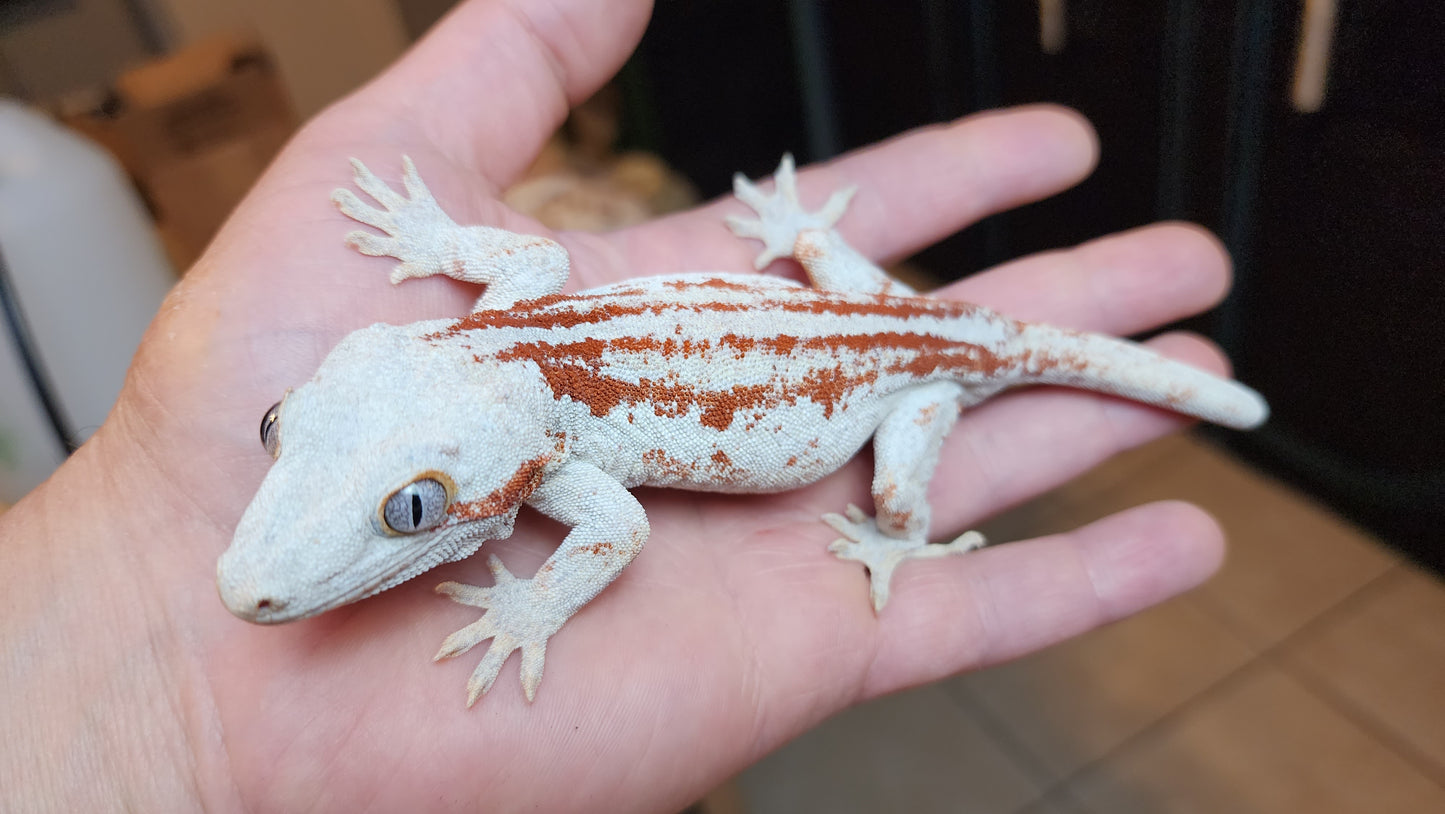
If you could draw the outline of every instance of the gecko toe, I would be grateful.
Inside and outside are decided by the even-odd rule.
[[[452,658],[466,652],[478,644],[497,635],[498,631],[489,617],[485,617],[449,635],[443,642],[433,661],[439,661]]]
[[[467,687],[468,693],[467,707],[471,707],[480,697],[490,690],[508,657],[519,645],[516,639],[506,634],[497,634],[488,650],[469,678]]]
[[[522,647],[521,680],[525,696],[529,703],[533,701],[543,676],[546,646],[546,640],[539,643],[524,643]]]
[[[447,597],[458,603],[474,607],[485,608],[490,607],[492,589],[458,583],[450,580],[439,584],[433,589],[437,593]]]

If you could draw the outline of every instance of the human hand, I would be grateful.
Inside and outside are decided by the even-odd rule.
[[[280,628],[253,627],[231,617],[214,595],[214,563],[270,462],[255,434],[262,413],[289,387],[305,381],[339,338],[363,325],[465,314],[477,291],[438,277],[388,287],[389,261],[360,256],[341,243],[353,225],[327,203],[355,155],[395,183],[401,153],[413,156],[444,209],[457,220],[543,235],[547,230],[496,202],[564,115],[620,65],[647,20],[646,2],[467,3],[392,70],[307,125],[162,308],[109,421],[56,477],[0,520],[3,596],[0,730],[33,734],[0,759],[0,776],[38,777],[51,799],[131,800],[135,808],[176,809],[182,800],[253,809],[509,809],[673,810],[824,717],[863,699],[1018,656],[1132,612],[1196,584],[1218,565],[1221,536],[1206,515],[1178,503],[1141,507],[1065,535],[902,566],[887,611],[874,617],[863,570],[826,553],[834,533],[817,518],[852,502],[867,505],[870,471],[861,461],[802,491],[750,497],[639,490],[653,533],[640,558],[549,643],[547,676],[534,705],[524,703],[513,665],[472,711],[462,705],[470,663],[430,663],[440,638],[476,615],[433,595],[431,585],[445,579],[487,584],[484,557],[457,563],[361,603]],[[873,258],[900,257],[993,212],[1049,195],[1081,179],[1095,162],[1094,136],[1074,114],[1042,107],[990,114],[915,132],[800,174],[803,200],[814,204],[850,183],[861,188],[840,228],[852,245]],[[1112,333],[1132,334],[1210,307],[1227,287],[1227,262],[1215,241],[1192,228],[1166,224],[1016,261],[939,291],[1023,318]],[[1088,394],[1042,389],[1005,395],[965,414],[950,437],[933,484],[934,537],[949,537],[996,511],[1051,488],[1118,451],[1182,426],[1172,415]],[[757,248],[730,235],[721,218],[744,209],[729,199],[613,235],[553,234],[572,254],[571,291],[633,276],[696,269],[748,271]],[[511,540],[486,544],[518,574],[529,573],[562,537],[557,527],[526,513]],[[1224,361],[1202,340],[1173,334],[1151,343],[1160,351],[1218,372]]]

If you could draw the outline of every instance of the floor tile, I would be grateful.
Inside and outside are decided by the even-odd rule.
[[[1272,646],[1400,561],[1397,557],[1360,530],[1286,486],[1255,471],[1205,442],[1179,435],[1141,452],[1143,464],[1125,470],[1122,477],[1107,464],[1101,472],[1088,474],[1041,499],[1035,517],[1037,535],[1072,528],[1120,510],[1155,500],[1183,499],[1209,510],[1224,526],[1231,550],[1223,570],[1192,597],[1258,648]]]
[[[1434,575],[1405,566],[1348,612],[1291,642],[1282,654],[1283,661],[1321,691],[1333,695],[1357,713],[1368,717],[1431,764],[1437,778],[1445,777],[1445,585]]]
[[[685,812],[685,814],[752,814],[747,807],[742,793],[735,779],[731,780],[714,789]]]
[[[1099,758],[1251,660],[1253,653],[1234,635],[1196,607],[1178,599],[1018,661],[950,680],[944,686],[966,704],[975,703],[1047,772],[1046,781],[1058,780]]]
[[[1445,811],[1445,790],[1286,674],[1261,662],[1164,726],[1130,743],[1124,750],[1090,769],[1067,788],[1090,811],[1102,814],[1184,814],[1308,812],[1312,814],[1418,814],[1429,811]]]
[[[738,780],[750,814],[815,811],[842,814],[885,811],[930,812],[1010,812],[1022,808],[1042,793],[997,747],[984,731],[939,688],[927,687],[870,702],[835,717],[746,770]]]

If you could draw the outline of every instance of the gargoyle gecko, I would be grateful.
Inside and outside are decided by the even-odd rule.
[[[822,518],[842,535],[829,549],[868,568],[873,606],[882,611],[893,571],[902,560],[965,552],[984,542],[974,531],[942,544],[929,544],[926,493],[944,439],[961,411],[1011,386],[1048,383],[1109,393],[1237,428],[1255,427],[1268,410],[1258,393],[1121,340],[1018,321],[976,305],[918,296],[849,247],[834,228],[854,190],[835,193],[817,213],[800,207],[792,161],[785,156],[769,196],[738,175],[735,192],[758,216],[727,220],[735,234],[764,242],[757,268],[778,257],[793,257],[805,268],[813,288],[774,276],[713,273],[642,278],[564,296],[569,257],[557,242],[483,226],[458,226],[443,212],[407,159],[402,196],[354,160],[355,182],[380,208],[342,188],[332,198],[344,214],[385,234],[354,231],[347,240],[363,254],[399,258],[392,281],[437,273],[487,286],[470,316],[397,326],[379,324],[351,333],[329,354],[314,377],[266,413],[260,435],[274,462],[218,565],[219,594],[234,615],[261,624],[300,619],[367,597],[510,535],[518,510],[526,504],[572,529],[532,579],[516,578],[492,555],[493,587],[443,583],[436,590],[486,614],[444,640],[438,659],[493,640],[468,684],[468,706],[491,687],[509,653],[520,647],[522,687],[530,702],[542,677],[546,643],[568,619],[611,583],[641,551],[650,531],[646,513],[628,489],[643,485],[738,493],[779,492],[814,482],[846,464],[871,436],[875,441],[874,519],[855,507]]]

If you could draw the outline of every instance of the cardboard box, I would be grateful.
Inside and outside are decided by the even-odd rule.
[[[234,207],[294,131],[298,123],[272,63],[260,44],[251,37],[231,35],[208,38],[165,58],[121,75],[105,102],[81,113],[64,116],[68,123],[112,151],[136,181],[155,216],[172,262],[183,271],[196,259]]]

